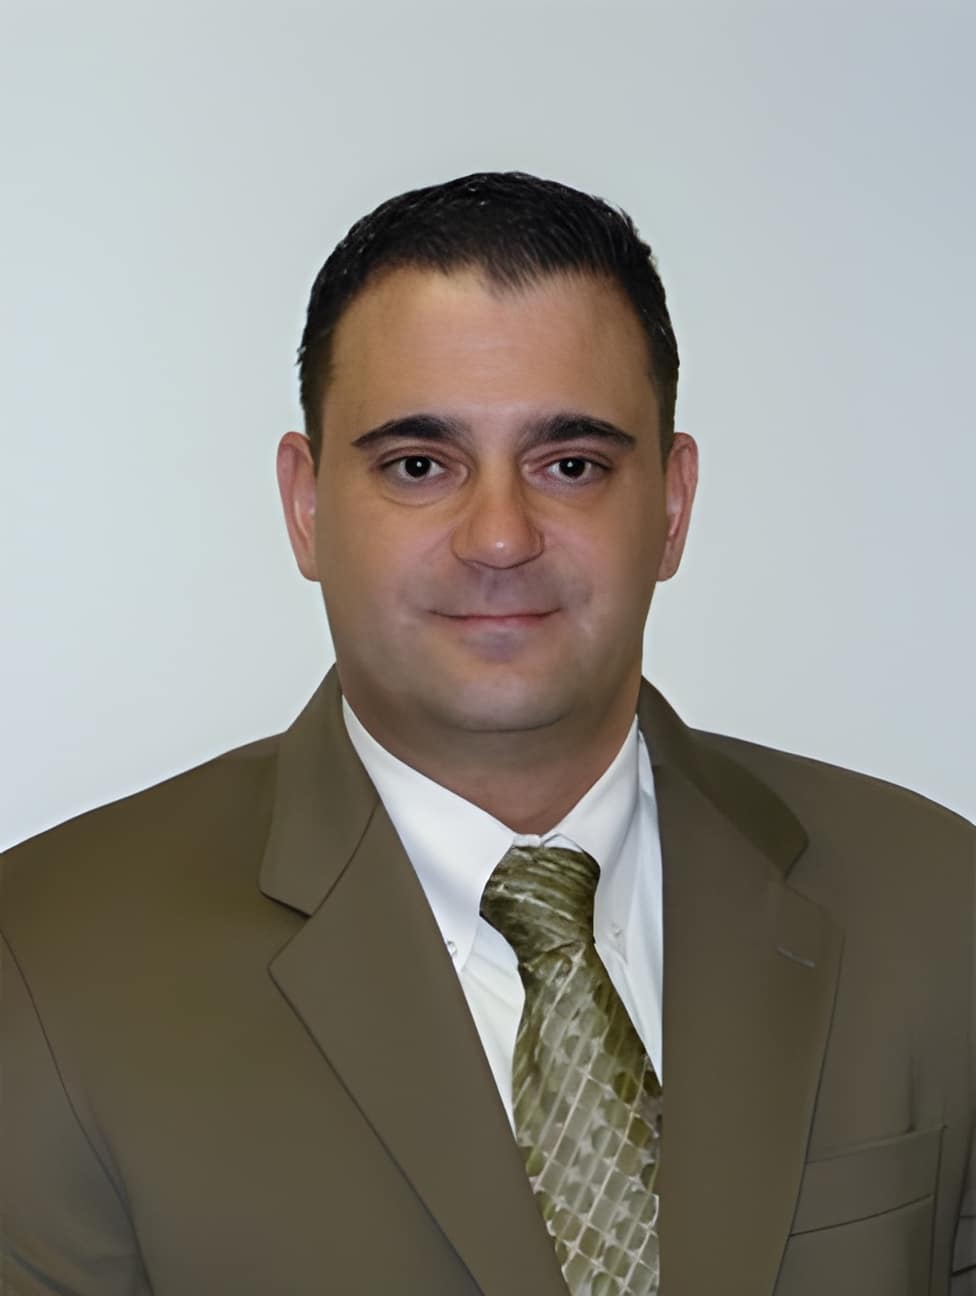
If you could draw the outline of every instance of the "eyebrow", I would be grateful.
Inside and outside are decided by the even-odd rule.
[[[593,439],[626,450],[636,448],[636,437],[613,424],[585,413],[573,411],[560,411],[556,413],[530,418],[521,427],[521,449],[530,450],[542,445],[566,443],[583,439]],[[451,416],[428,413],[417,413],[389,420],[362,434],[351,443],[356,448],[367,450],[382,442],[410,439],[417,439],[463,446],[470,443],[471,426],[463,420]]]

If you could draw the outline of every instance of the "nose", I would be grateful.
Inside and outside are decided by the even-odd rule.
[[[504,471],[475,483],[466,502],[463,514],[454,532],[452,546],[455,557],[464,562],[502,569],[520,565],[540,555],[544,547],[543,536],[532,516],[524,485],[516,472]]]

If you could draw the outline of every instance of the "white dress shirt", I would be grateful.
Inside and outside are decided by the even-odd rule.
[[[662,1082],[662,1016],[663,958],[661,853],[651,761],[636,718],[611,765],[568,813],[545,837],[516,833],[493,816],[402,762],[371,736],[343,697],[342,710],[349,737],[377,792],[415,870],[451,956],[506,1111],[512,1121],[512,1060],[524,996],[515,954],[508,942],[479,914],[482,891],[495,866],[513,844],[560,846],[587,851],[601,867],[594,905],[595,946]]]

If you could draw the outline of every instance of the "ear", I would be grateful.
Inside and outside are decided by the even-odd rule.
[[[289,539],[300,571],[308,580],[319,581],[315,546],[316,534],[315,518],[317,481],[308,437],[290,430],[282,438],[278,446],[276,464],[277,478]]]
[[[664,581],[673,576],[678,569],[683,552],[690,522],[692,506],[698,482],[698,446],[690,435],[678,432],[674,436],[665,471],[665,501],[667,521],[666,541],[658,572],[658,581]]]

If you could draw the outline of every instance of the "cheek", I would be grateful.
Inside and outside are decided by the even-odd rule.
[[[320,501],[316,532],[317,553],[331,576],[345,575],[357,569],[366,569],[374,562],[377,551],[383,547],[379,519],[371,514],[368,497],[353,485],[343,484],[341,475],[337,473],[330,489],[325,490]]]
[[[618,513],[612,526],[602,527],[585,538],[579,535],[567,538],[567,553],[570,569],[575,570],[585,591],[583,621],[597,635],[630,630],[645,619],[655,581],[659,558],[660,542],[651,520]]]
[[[652,589],[664,547],[667,523],[663,510],[657,500],[643,497],[633,502],[634,506],[621,516],[621,524],[619,536],[620,564],[633,588],[642,592],[648,592]]]
[[[321,583],[327,599],[339,614],[376,625],[398,619],[398,608],[403,606],[424,567],[423,555],[404,527],[392,527],[389,512],[369,508],[367,503],[348,495],[326,506],[323,525],[317,526],[316,547]]]
[[[594,595],[618,599],[643,587],[647,573],[661,544],[653,519],[646,512],[629,506],[630,501],[625,501],[612,514],[601,518],[600,525],[588,529],[587,533],[566,538],[570,549],[574,551],[580,567],[588,572]]]

